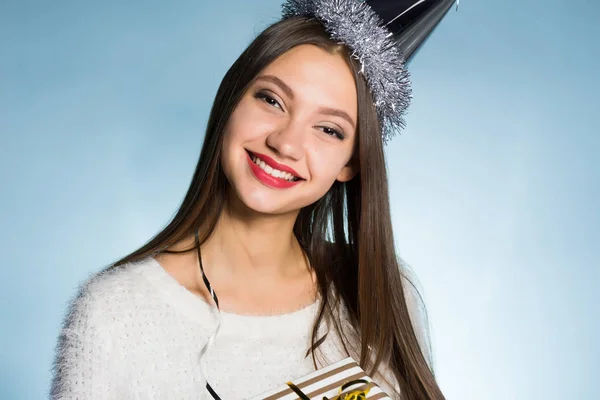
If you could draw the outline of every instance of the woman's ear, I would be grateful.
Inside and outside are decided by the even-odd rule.
[[[359,166],[358,159],[352,157],[350,161],[344,166],[338,175],[336,179],[337,181],[344,182],[350,181],[352,179],[358,174],[359,170]]]

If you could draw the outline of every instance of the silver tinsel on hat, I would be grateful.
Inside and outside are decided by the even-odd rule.
[[[362,67],[361,72],[364,76],[373,96],[382,130],[382,137],[385,144],[401,129],[405,126],[404,116],[412,98],[409,75],[404,65],[404,60],[398,49],[390,31],[383,27],[382,20],[367,3],[359,0],[288,0],[283,6],[283,18],[302,16],[319,20],[333,39],[346,45],[351,51],[351,55],[359,61]]]

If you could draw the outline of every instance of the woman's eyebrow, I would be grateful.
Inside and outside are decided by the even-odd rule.
[[[284,82],[279,78],[275,76],[271,75],[261,75],[256,78],[256,81],[261,81],[261,80],[273,83],[280,87],[283,92],[291,99],[294,100],[294,95],[292,89]],[[342,110],[334,108],[326,107],[321,107],[317,110],[321,114],[336,116],[345,119],[355,130],[355,124],[349,114]]]
[[[354,130],[355,128],[355,124],[351,117],[344,111],[343,110],[327,107],[320,107],[318,110],[319,113],[329,115],[340,117],[344,119],[351,125]]]
[[[291,99],[293,99],[294,95],[292,89],[284,82],[279,78],[275,76],[271,75],[261,75],[256,78],[256,81],[264,80],[265,81],[273,83],[280,87],[283,92]]]

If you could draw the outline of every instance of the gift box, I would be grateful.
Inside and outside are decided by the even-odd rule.
[[[254,397],[248,400],[311,400],[316,399],[321,400],[325,398],[329,400],[372,400],[391,399],[362,369],[353,358],[349,357],[286,384],[278,388]]]

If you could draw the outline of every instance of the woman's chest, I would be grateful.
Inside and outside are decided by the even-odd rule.
[[[220,326],[212,344],[202,357],[202,349],[216,329],[216,319],[201,326],[181,320],[169,320],[166,315],[150,329],[143,332],[129,332],[119,340],[120,355],[122,372],[118,374],[123,387],[123,398],[140,399],[211,399],[206,389],[206,379],[223,400],[246,399],[282,385],[314,371],[312,355],[307,353],[311,343],[314,318],[313,309],[308,308],[294,314],[282,317],[246,317],[226,314],[222,316]],[[333,344],[327,339],[321,347],[330,348]]]
[[[314,368],[311,355],[306,356],[311,340],[311,320],[282,321],[283,325],[273,323],[267,319],[263,324],[249,323],[240,323],[233,326],[226,320],[207,353],[203,359],[208,381],[222,399],[244,399],[254,396],[311,372]]]

